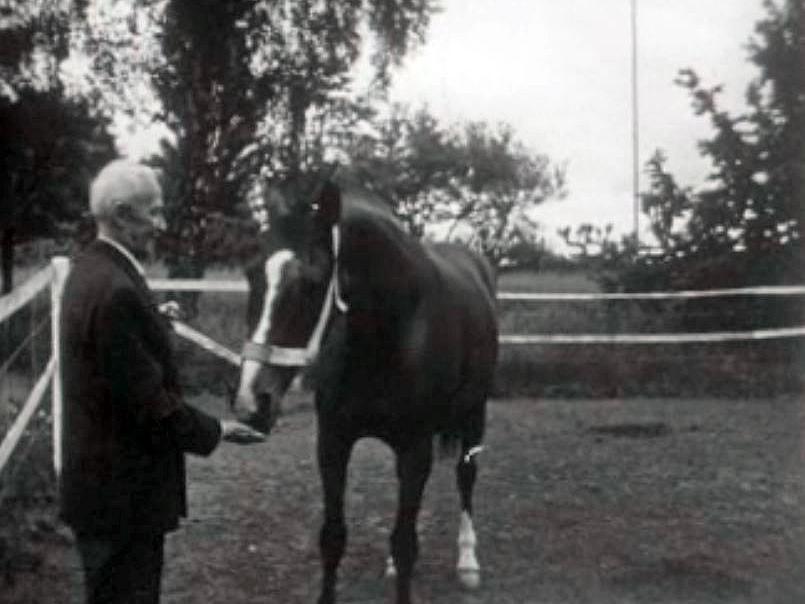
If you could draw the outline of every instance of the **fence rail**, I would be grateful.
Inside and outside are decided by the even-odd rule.
[[[198,279],[169,279],[157,278],[148,280],[149,287],[156,291],[184,291],[217,292],[244,293],[248,293],[248,283],[244,280],[220,280]]]
[[[33,275],[23,284],[9,294],[0,297],[0,324],[31,301],[49,286],[51,293],[51,325],[53,340],[51,357],[45,369],[39,377],[20,411],[0,444],[0,473],[4,469],[31,418],[43,399],[48,387],[52,385],[52,412],[54,424],[54,443],[58,443],[61,436],[58,428],[61,415],[61,385],[58,377],[58,314],[60,310],[59,303],[63,281],[69,266],[67,259],[56,257],[50,264]],[[54,448],[54,466],[58,471],[61,467],[60,445]],[[34,327],[28,339],[32,339],[47,322],[43,322]],[[16,356],[17,351],[11,355]]]
[[[725,332],[680,333],[565,334],[555,333],[527,334],[501,334],[499,343],[509,345],[566,344],[674,344],[705,343],[792,338],[805,336],[805,325],[796,327]],[[497,298],[501,301],[552,302],[567,301],[640,300],[708,298],[746,296],[778,296],[805,295],[805,286],[758,286],[740,288],[705,290],[685,290],[665,292],[605,293],[499,292]],[[245,280],[164,279],[151,279],[148,284],[152,289],[161,291],[241,292],[248,292],[248,286]],[[239,364],[239,356],[186,325],[175,324],[180,335],[233,364]]]
[[[800,327],[753,330],[728,332],[666,333],[630,333],[608,334],[504,334],[499,337],[502,344],[521,345],[550,344],[674,344],[727,342],[805,337],[805,326]]]
[[[23,433],[35,411],[41,402],[54,374],[55,362],[52,356],[45,370],[39,378],[11,427],[0,444],[0,471],[1,473],[12,454]]]
[[[683,299],[746,296],[778,296],[805,295],[805,284],[795,286],[763,286],[706,290],[684,290],[661,292],[596,292],[576,293],[554,292],[498,292],[497,299],[503,301],[577,301]],[[176,279],[159,279],[148,279],[149,286],[155,291],[185,291],[247,293],[249,284],[244,280]]]
[[[561,293],[519,292],[502,292],[498,294],[498,300],[527,301],[587,301],[610,300],[647,300],[670,299],[684,299],[747,296],[757,295],[770,296],[805,295],[805,286],[758,286],[756,287],[732,288],[705,290],[683,290],[660,292]]]
[[[32,300],[33,298],[50,285],[53,277],[53,267],[49,265],[36,273],[23,284],[15,289],[10,293],[0,297],[0,323],[1,323]]]

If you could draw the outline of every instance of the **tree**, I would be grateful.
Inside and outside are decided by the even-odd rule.
[[[597,258],[605,259],[617,251],[617,243],[612,239],[613,225],[607,224],[604,228],[588,223],[581,223],[573,230],[569,226],[559,229],[558,233],[569,247],[577,249],[582,261],[592,258]]]
[[[473,228],[472,242],[486,255],[495,266],[502,267],[510,258],[509,250],[522,245],[538,245],[538,225],[529,215],[528,211],[549,198],[564,196],[565,171],[563,166],[553,166],[547,156],[533,153],[514,137],[514,133],[510,126],[503,124],[494,129],[482,122],[474,122],[465,126],[462,139],[467,170],[455,217],[457,222],[466,222]]]
[[[33,87],[40,89],[51,88],[59,82],[59,68],[68,54],[71,23],[75,20],[83,17],[85,6],[83,1],[56,0],[45,3],[31,2],[27,0],[0,0],[0,97],[14,98],[18,89]]]
[[[457,195],[457,177],[467,171],[456,133],[443,126],[425,107],[411,114],[407,107],[394,103],[384,111],[376,107],[367,117],[365,125],[353,135],[346,134],[343,151],[352,173],[362,185],[376,192],[391,204],[410,232],[418,237],[423,237],[427,224],[448,219],[445,208]]]
[[[546,156],[534,153],[515,138],[513,130],[505,124],[494,128],[483,122],[473,122],[451,127],[443,126],[425,107],[409,115],[407,108],[396,106],[368,132],[352,141],[347,153],[352,169],[363,183],[389,201],[413,234],[424,236],[428,225],[442,224],[447,238],[460,237],[483,252],[499,269],[516,261],[533,263],[540,244],[537,225],[529,215],[529,210],[550,197],[563,195],[565,169],[553,166]]]
[[[130,39],[124,64],[114,62],[115,52],[126,43],[122,28],[96,27],[89,44],[103,86],[114,89],[117,81],[134,82],[135,64],[144,56],[149,59],[142,65],[159,96],[162,108],[155,116],[165,122],[175,134],[182,181],[170,203],[175,205],[171,227],[177,243],[182,243],[185,269],[198,276],[206,263],[206,225],[211,214],[229,214],[261,175],[294,176],[318,168],[330,118],[346,112],[350,107],[343,94],[360,54],[365,30],[375,33],[379,43],[374,59],[379,87],[387,85],[391,66],[399,62],[415,41],[421,40],[434,7],[430,0],[350,0],[321,0],[297,2],[286,0],[244,0],[237,2],[170,0],[163,3],[137,0],[135,14],[124,18],[109,16],[112,21],[125,21],[131,30],[152,32],[152,44],[135,56]]]
[[[86,100],[64,98],[59,89],[44,91],[26,89],[17,91],[17,100],[0,99],[0,130],[3,134],[4,151],[0,157],[0,220],[2,236],[3,293],[10,291],[13,283],[14,245],[37,238],[53,238],[73,229],[87,208],[88,184],[93,174],[115,154],[114,142],[107,129],[107,122],[92,113]]]
[[[82,17],[84,5],[80,2],[62,2],[38,3],[5,1],[0,10],[0,132],[4,145],[0,160],[0,235],[2,254],[2,291],[7,294],[13,286],[14,249],[17,244],[37,238],[56,236],[73,227],[86,206],[88,182],[91,174],[114,154],[114,143],[107,130],[109,121],[95,111],[87,99],[68,96],[60,76],[60,67],[69,54],[69,35],[73,21]]]
[[[665,156],[659,151],[647,164],[651,187],[642,196],[643,209],[648,213],[660,250],[660,263],[669,274],[669,283],[681,286],[745,284],[749,282],[776,282],[801,277],[805,212],[802,184],[803,139],[805,124],[805,84],[802,70],[803,48],[803,4],[801,0],[786,0],[780,5],[768,0],[764,4],[767,14],[755,27],[756,37],[749,42],[749,59],[759,68],[759,74],[748,86],[746,96],[748,108],[743,114],[734,116],[721,108],[717,99],[722,87],[706,87],[692,69],[681,70],[678,83],[689,90],[695,113],[708,118],[715,132],[711,139],[700,141],[700,152],[713,162],[708,185],[698,190],[680,186],[664,166]]]

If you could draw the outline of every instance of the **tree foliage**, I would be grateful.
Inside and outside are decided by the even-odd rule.
[[[355,177],[366,187],[376,192],[391,204],[413,234],[422,237],[427,224],[445,218],[442,207],[455,197],[456,177],[464,168],[456,135],[445,127],[425,108],[411,114],[406,106],[393,105],[387,108],[375,108],[367,117],[364,127],[359,129],[352,135],[346,134],[343,146],[345,159]]]
[[[410,113],[406,107],[392,106],[384,118],[374,120],[373,127],[351,140],[346,153],[352,169],[362,183],[390,201],[413,235],[424,236],[429,225],[441,225],[441,237],[463,239],[480,250],[498,267],[514,263],[535,262],[539,255],[540,241],[538,224],[529,216],[529,211],[550,197],[563,195],[564,169],[553,166],[546,156],[532,152],[517,140],[511,127],[505,124],[493,127],[483,121],[445,127],[425,108]]]
[[[698,190],[680,185],[666,169],[664,153],[658,151],[647,164],[651,187],[642,196],[643,209],[648,215],[661,252],[652,261],[659,264],[668,284],[682,286],[745,284],[749,282],[773,282],[800,278],[803,265],[803,221],[805,217],[805,201],[802,188],[805,99],[802,65],[804,42],[803,35],[803,4],[801,0],[786,0],[780,5],[769,0],[764,3],[767,15],[755,26],[755,36],[748,45],[749,58],[760,72],[746,90],[746,110],[737,116],[730,113],[719,104],[720,86],[707,87],[692,69],[680,71],[678,83],[689,91],[695,113],[708,119],[715,135],[699,143],[700,153],[711,160],[712,168],[707,185]]]
[[[197,275],[207,261],[209,216],[231,214],[260,176],[301,174],[318,168],[333,123],[343,123],[357,106],[344,96],[368,31],[375,35],[377,43],[373,61],[378,85],[382,88],[389,80],[390,70],[423,35],[435,6],[430,0],[242,0],[234,3],[215,0],[136,0],[132,15],[106,15],[116,27],[95,27],[88,44],[102,86],[114,90],[124,73],[122,92],[131,87],[138,64],[145,71],[160,100],[161,110],[154,115],[173,130],[181,183],[165,201],[175,207],[171,230]],[[142,53],[133,53],[134,37],[126,37],[122,21],[131,29],[151,35]]]
[[[96,111],[88,99],[67,95],[59,70],[69,51],[69,35],[74,19],[82,17],[82,3],[57,2],[43,3],[5,2],[0,9],[0,87],[0,135],[3,141],[3,152],[0,156],[0,233],[2,237],[2,262],[3,292],[11,291],[13,281],[14,249],[17,244],[44,237],[56,237],[74,228],[87,204],[87,185],[93,173],[114,154],[114,143],[108,132],[108,121]]]
[[[48,2],[33,2],[29,0],[0,0],[0,96],[14,98],[18,89],[27,88],[47,89],[58,85],[60,64],[68,57],[71,26],[74,20],[84,17],[85,1],[55,0]]]
[[[537,223],[529,217],[528,211],[549,198],[564,196],[565,168],[552,165],[547,155],[533,153],[515,138],[513,130],[506,124],[493,129],[483,122],[474,122],[465,126],[462,138],[467,169],[461,191],[456,219],[470,223],[474,233],[472,240],[496,266],[500,266],[512,259],[510,253],[525,246],[536,246],[539,241]]]
[[[0,218],[3,241],[4,291],[11,290],[14,245],[38,238],[53,238],[74,230],[87,206],[88,185],[94,173],[107,161],[115,156],[114,142],[107,129],[107,122],[93,113],[86,100],[65,98],[58,89],[42,91],[26,89],[17,91],[17,101],[0,99],[0,131],[4,140],[4,151],[0,160]]]

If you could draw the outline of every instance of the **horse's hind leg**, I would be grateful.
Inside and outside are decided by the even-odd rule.
[[[413,443],[404,450],[397,450],[397,471],[399,482],[399,498],[396,522],[391,537],[391,549],[396,571],[397,604],[409,604],[411,600],[411,581],[414,564],[418,555],[417,519],[425,486],[431,471],[433,458],[431,434]]]
[[[457,481],[461,502],[461,513],[458,540],[458,554],[457,570],[460,582],[466,587],[472,589],[477,588],[480,584],[480,567],[476,554],[476,538],[472,518],[472,493],[477,474],[477,466],[472,447],[462,447],[462,453],[456,468]]]
[[[346,484],[347,467],[354,440],[345,439],[323,428],[320,420],[317,448],[318,462],[324,496],[324,520],[320,533],[320,548],[323,573],[322,586],[319,604],[335,604],[337,571],[346,546],[347,532],[344,514],[344,496]]]
[[[476,458],[481,449],[481,440],[483,436],[485,405],[481,405],[478,410],[478,417],[472,419],[462,435],[462,450],[456,468],[456,478],[461,504],[461,514],[458,541],[458,555],[457,570],[460,582],[467,588],[474,589],[480,585],[480,567],[476,554],[476,536],[472,520],[473,504],[473,492],[478,470]]]

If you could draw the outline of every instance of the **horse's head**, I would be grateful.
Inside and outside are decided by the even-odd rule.
[[[266,196],[269,224],[265,237],[267,256],[261,267],[248,273],[252,298],[250,308],[254,309],[250,322],[250,336],[243,348],[240,380],[233,405],[236,416],[264,431],[270,429],[277,407],[297,372],[315,357],[326,325],[333,312],[338,246],[338,220],[340,213],[341,200],[339,188],[328,182],[313,194],[312,199],[301,201],[291,199],[297,189],[289,187],[272,187]]]

